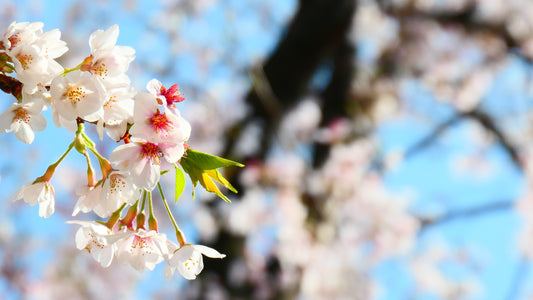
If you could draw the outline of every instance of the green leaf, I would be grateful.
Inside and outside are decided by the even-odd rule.
[[[210,170],[219,168],[223,167],[232,166],[244,167],[244,165],[240,163],[212,155],[190,149],[188,149],[185,156],[188,159],[192,160],[200,169],[205,170]]]
[[[182,170],[176,165],[175,166],[176,173],[175,184],[175,201],[177,204],[178,199],[184,191],[186,182],[185,180],[185,176]]]
[[[237,191],[222,175],[217,169],[217,168],[229,166],[236,166],[243,167],[244,165],[237,162],[189,149],[188,148],[186,155],[182,157],[180,163],[184,170],[189,176],[193,184],[193,199],[195,189],[198,183],[203,186],[206,191],[214,193],[227,202],[231,202],[219,189],[215,183],[215,181],[237,194]]]

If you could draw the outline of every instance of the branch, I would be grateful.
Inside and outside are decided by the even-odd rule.
[[[476,109],[469,112],[464,113],[465,116],[473,119],[477,121],[486,129],[495,135],[499,142],[509,154],[515,165],[520,170],[522,170],[522,164],[518,154],[518,152],[508,139],[503,133],[496,125],[494,121],[491,116],[486,113]]]
[[[427,229],[434,226],[442,225],[442,224],[460,219],[472,217],[478,217],[488,213],[499,212],[497,211],[506,210],[512,208],[514,204],[513,201],[503,200],[494,202],[475,207],[470,208],[463,210],[449,212],[437,217],[420,217],[421,224],[420,233]]]
[[[504,134],[496,125],[496,123],[490,115],[478,109],[475,109],[471,111],[459,113],[449,119],[436,127],[431,133],[408,149],[405,154],[405,158],[409,158],[419,151],[422,150],[433,143],[443,132],[464,118],[470,118],[480,123],[483,127],[494,135],[507,153],[508,153],[516,167],[521,171],[523,167],[517,150],[515,147]]]
[[[20,99],[21,95],[22,87],[22,83],[16,79],[7,75],[0,73],[0,89],[4,92],[8,94],[12,94],[15,98]]]
[[[384,8],[384,12],[396,18],[401,22],[411,19],[416,19],[432,21],[436,22],[443,26],[456,25],[460,25],[467,31],[471,33],[480,33],[484,32],[500,36],[508,48],[520,48],[520,41],[518,41],[511,35],[506,26],[505,22],[484,22],[476,18],[477,5],[476,2],[472,1],[465,6],[462,10],[429,10],[423,11],[418,9],[412,0],[409,5],[399,9],[395,9],[388,7]]]
[[[262,71],[253,73],[254,85],[246,97],[246,102],[250,105],[252,118],[246,118],[243,127],[253,121],[258,121],[262,127],[261,146],[259,152],[253,156],[262,160],[270,148],[271,139],[284,113],[288,111],[300,101],[303,94],[307,91],[310,80],[315,73],[318,67],[323,61],[332,57],[336,50],[343,41],[351,25],[357,1],[349,0],[301,0],[297,11],[287,31],[272,54],[266,61],[263,67],[256,69]],[[230,157],[234,144],[227,143],[224,150],[225,156]]]

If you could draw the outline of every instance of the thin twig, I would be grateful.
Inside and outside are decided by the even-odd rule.
[[[509,209],[513,207],[513,201],[507,200],[501,200],[479,206],[474,207],[463,210],[459,210],[446,213],[440,216],[434,217],[430,217],[420,218],[421,222],[421,226],[420,233],[427,229],[436,226],[449,222],[461,219],[482,216],[486,214],[500,211]]]

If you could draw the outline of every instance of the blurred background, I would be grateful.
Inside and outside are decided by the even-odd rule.
[[[66,224],[76,200],[76,189],[84,185],[84,158],[74,153],[59,168],[52,182],[56,190],[56,213],[48,219],[38,218],[37,207],[10,201],[19,187],[41,175],[65,150],[73,137],[72,133],[55,127],[47,110],[48,126],[30,146],[19,143],[11,133],[0,136],[0,191],[3,200],[0,215],[0,299],[258,299],[479,299],[500,300],[533,299],[533,279],[530,272],[533,255],[533,68],[533,2],[528,0],[180,0],[147,1],[0,0],[0,32],[13,21],[42,21],[46,31],[59,27],[70,51],[59,59],[64,66],[73,67],[89,54],[88,37],[92,31],[120,25],[119,45],[133,46],[137,53],[128,73],[136,89],[143,92],[149,79],[157,78],[167,87],[177,82],[187,99],[181,107],[182,115],[192,123],[191,147],[245,163],[245,169],[225,171],[240,194],[225,193],[234,201],[230,205],[204,192],[192,199],[190,185],[173,209],[190,242],[211,246],[228,256],[223,260],[204,259],[205,269],[196,281],[164,280],[162,263],[153,271],[141,273],[115,263],[106,270],[75,248],[73,226]],[[98,149],[107,154],[118,145],[107,137]],[[160,225],[171,237],[172,228],[160,209]],[[4,111],[15,99],[2,93],[0,107]]]

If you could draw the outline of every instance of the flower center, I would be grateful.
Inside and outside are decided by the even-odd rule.
[[[18,45],[21,40],[18,33],[16,33],[14,34],[7,39],[10,41],[11,45],[9,49],[10,50],[11,50]]]
[[[66,97],[70,100],[72,104],[75,104],[82,100],[86,96],[86,92],[84,91],[83,87],[79,86],[69,85],[68,89],[67,90]]]
[[[168,131],[172,126],[172,122],[167,118],[166,114],[162,114],[158,112],[150,119],[152,125],[157,133],[161,131]]]
[[[93,74],[102,78],[104,78],[108,76],[108,68],[105,63],[101,62],[97,62],[93,64],[92,64],[90,68],[90,72]]]
[[[97,248],[102,249],[107,245],[105,245],[98,241],[97,237],[92,233],[88,233],[89,236],[91,240],[90,241],[86,246],[85,248],[90,254],[91,252],[91,250],[96,247]]]
[[[23,69],[26,70],[30,67],[33,61],[33,56],[29,54],[21,54],[17,55],[17,58],[21,64]]]
[[[179,91],[178,88],[178,84],[174,84],[167,90],[163,85],[161,88],[161,94],[166,98],[167,104],[167,105],[171,105],[176,102],[181,102],[185,100],[185,97],[181,96]]]
[[[160,165],[160,159],[163,155],[159,148],[156,144],[150,143],[144,143],[142,146],[141,154],[142,152],[142,157],[151,160],[157,164]]]
[[[192,268],[196,268],[198,267],[199,261],[198,259],[194,259],[191,257],[186,261],[185,260],[184,265],[189,271]]]
[[[27,110],[21,107],[18,108],[14,110],[14,114],[15,114],[12,121],[15,122],[23,122],[27,124],[29,124],[31,117]]]
[[[110,97],[109,98],[104,104],[104,107],[111,109],[113,106],[113,104],[117,102],[117,98],[116,95],[114,95]]]
[[[126,183],[122,176],[118,174],[114,174],[110,176],[110,193],[116,193],[125,190],[126,186]]]
[[[138,248],[139,250],[143,250],[146,253],[152,253],[154,250],[152,246],[152,242],[150,237],[143,238],[137,235],[135,235],[132,245],[132,250]]]

